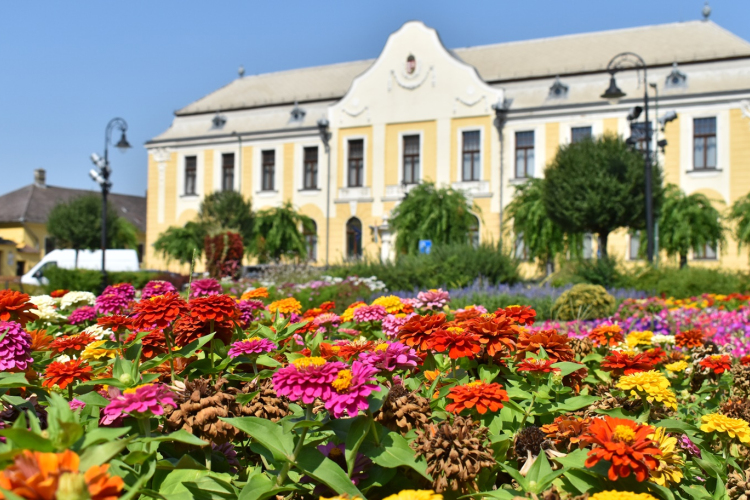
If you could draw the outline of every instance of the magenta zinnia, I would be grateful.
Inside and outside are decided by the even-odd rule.
[[[220,283],[216,280],[212,278],[206,278],[193,281],[190,286],[191,293],[190,294],[190,298],[222,294],[223,290]]]
[[[30,334],[23,330],[19,323],[11,321],[0,321],[0,371],[6,371],[15,370],[19,371],[24,370],[32,363],[31,352],[31,344],[32,340]]]
[[[156,280],[152,280],[147,283],[144,287],[141,294],[141,300],[147,299],[154,296],[163,295],[167,293],[176,293],[177,290],[172,283],[165,281]]]
[[[279,369],[273,376],[274,388],[278,395],[286,396],[293,401],[301,401],[305,404],[312,404],[317,397],[327,402],[333,389],[331,385],[336,379],[339,372],[349,366],[344,362],[327,362],[323,357],[306,357],[296,359],[289,366]]]
[[[102,314],[120,314],[127,308],[134,295],[134,290],[131,296],[130,290],[133,288],[131,284],[129,289],[122,285],[107,286],[101,295],[96,298],[95,308],[97,313]]]
[[[385,317],[387,313],[385,307],[378,305],[374,305],[370,306],[361,306],[354,310],[353,315],[354,320],[358,323],[376,321],[382,321]]]
[[[359,360],[366,365],[375,367],[379,370],[391,372],[397,370],[408,369],[415,368],[421,361],[415,350],[399,342],[377,344],[373,351],[364,352],[359,355]]]
[[[258,355],[264,353],[266,353],[278,348],[274,343],[269,340],[258,337],[254,337],[249,339],[240,341],[233,343],[228,353],[228,357],[235,358],[244,355]]]
[[[83,306],[76,309],[69,315],[68,319],[69,323],[74,325],[85,322],[90,321],[96,320],[97,315],[94,307],[90,306]]]
[[[103,410],[102,425],[110,425],[126,414],[138,418],[162,415],[164,411],[163,405],[177,406],[174,398],[174,394],[165,384],[145,384],[132,389],[127,389],[120,395],[115,397]]]
[[[346,414],[351,417],[356,416],[359,410],[363,410],[368,408],[367,398],[372,392],[381,390],[378,386],[374,377],[378,369],[355,360],[351,367],[340,370],[332,383],[333,389],[327,398],[323,398],[326,407],[334,418],[340,418]]]

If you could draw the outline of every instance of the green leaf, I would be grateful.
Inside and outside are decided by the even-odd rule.
[[[498,365],[486,366],[488,365],[479,365],[479,371],[480,379],[488,383],[492,382],[497,376],[501,372],[501,367]]]
[[[277,487],[275,481],[264,474],[259,472],[249,477],[247,482],[239,494],[238,500],[265,500],[274,497],[279,493],[297,490],[297,488],[290,486]]]
[[[29,430],[17,428],[9,428],[7,429],[0,430],[0,436],[4,436],[14,443],[15,448],[20,448],[42,452],[52,452],[56,450],[51,440],[45,438]]]
[[[210,443],[197,437],[183,429],[181,429],[173,433],[156,437],[144,438],[139,439],[140,442],[148,443],[149,442],[177,442],[200,447],[208,446]]]
[[[669,431],[674,432],[687,433],[692,435],[698,432],[698,428],[693,425],[679,420],[671,419],[665,419],[657,422],[657,427],[662,427]]]
[[[345,445],[345,457],[349,476],[352,477],[354,466],[358,451],[361,445],[371,428],[372,424],[370,417],[364,416],[357,416],[354,420],[347,435]]]
[[[427,467],[426,462],[420,461],[416,461],[413,451],[404,437],[397,433],[393,432],[385,433],[385,429],[381,427],[380,438],[380,444],[377,446],[369,442],[364,442],[362,446],[362,453],[368,457],[376,464],[386,468],[392,468],[402,466],[406,466],[411,468],[419,473],[431,482],[432,478],[426,473]]]
[[[120,453],[130,443],[131,439],[130,437],[107,442],[100,445],[89,447],[80,457],[79,470],[84,472],[92,466],[105,464]]]
[[[581,396],[577,396],[570,398],[563,402],[557,404],[557,409],[563,411],[575,411],[582,408],[586,407],[596,402],[599,398],[595,396],[589,395],[585,395]]]
[[[276,367],[281,366],[281,363],[276,360],[265,354],[261,354],[263,355],[258,356],[256,362],[257,365],[269,367]]]
[[[111,402],[94,391],[92,391],[85,394],[75,396],[77,399],[83,402],[88,406],[105,407]]]
[[[284,460],[289,461],[293,455],[294,443],[292,434],[284,433],[282,427],[268,420],[255,417],[242,417],[238,418],[220,418],[233,425],[250,436],[259,443],[271,451],[276,460]]]
[[[382,406],[389,392],[389,390],[384,385],[379,385],[379,390],[372,393],[368,400],[368,410],[372,415],[379,410]]]
[[[123,459],[124,462],[130,465],[142,464],[147,460],[151,458],[156,456],[155,452],[151,453],[139,450],[135,450],[127,454]]]
[[[585,461],[588,456],[588,451],[581,449],[577,449],[563,457],[558,457],[554,459],[568,469],[585,468]]]
[[[563,377],[568,375],[583,368],[586,368],[586,366],[582,364],[573,362],[559,362],[551,365],[551,366],[560,370],[560,373]]]
[[[523,476],[521,474],[518,470],[501,462],[500,466],[514,479],[515,479],[524,491],[530,491],[531,487],[528,480]]]
[[[177,469],[170,472],[163,480],[159,489],[159,493],[169,500],[199,499],[204,500],[228,500],[237,498],[237,493],[230,483],[232,477],[228,474],[211,472],[206,470],[184,469]]]
[[[0,488],[0,493],[2,493],[7,500],[24,500],[24,498],[19,496],[14,493],[3,488]]]
[[[24,373],[16,373],[2,372],[0,375],[0,388],[12,388],[25,387],[29,385]]]
[[[338,494],[348,494],[351,496],[363,496],[343,469],[333,461],[325,456],[315,447],[303,447],[297,457],[296,466],[306,474],[316,480],[328,486]]]

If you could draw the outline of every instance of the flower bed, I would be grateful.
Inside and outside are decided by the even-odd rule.
[[[224,294],[219,283],[201,279],[184,298],[166,282],[150,282],[139,293],[129,283],[111,286],[101,295],[61,290],[44,297],[0,290],[0,498],[100,500],[122,498],[280,499],[361,498],[397,500],[473,498],[591,498],[595,500],[741,498],[748,493],[750,426],[750,359],[748,355],[749,297],[708,295],[691,300],[626,299],[612,318],[564,323],[538,322],[533,308],[515,304],[489,311],[481,305],[452,309],[450,293],[435,289],[407,299],[390,295],[345,306],[327,302],[306,309],[294,296],[273,300],[264,288],[246,290],[237,297]]]

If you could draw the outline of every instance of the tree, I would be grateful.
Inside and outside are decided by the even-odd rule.
[[[295,211],[291,203],[286,201],[282,206],[269,209],[258,212],[255,219],[255,235],[253,243],[253,252],[257,255],[259,262],[278,261],[284,258],[294,258],[299,259],[307,256],[307,246],[305,238],[300,229],[313,231],[315,227],[312,219]]]
[[[568,248],[575,249],[579,248],[581,241],[581,234],[567,235],[558,224],[552,221],[548,215],[544,204],[543,195],[544,179],[530,179],[523,184],[516,186],[516,192],[512,201],[507,208],[507,216],[513,220],[513,231],[516,237],[516,241],[521,240],[528,252],[529,259],[539,259],[545,266],[548,274],[554,273],[554,260],[557,255],[563,252]]]
[[[102,203],[101,198],[93,194],[78,197],[66,202],[57,204],[51,211],[47,221],[47,228],[49,235],[53,237],[59,246],[71,248],[76,250],[75,265],[77,269],[78,251],[84,249],[101,249],[101,219]],[[135,248],[137,241],[135,234],[135,229],[130,223],[118,216],[114,208],[110,203],[107,210],[107,236],[108,248]]]
[[[183,264],[189,264],[194,258],[198,258],[203,254],[206,231],[200,223],[191,221],[186,223],[184,227],[172,226],[159,235],[158,239],[154,242],[153,246],[157,253],[163,256],[168,262],[173,259]]]
[[[419,240],[431,240],[434,245],[457,243],[464,244],[469,242],[470,231],[476,226],[476,217],[472,212],[480,214],[479,206],[470,203],[463,192],[449,188],[438,188],[432,183],[424,183],[413,188],[399,205],[392,210],[388,223],[396,233],[395,247],[399,253],[418,253]]]
[[[602,258],[607,258],[607,243],[609,234],[619,228],[644,229],[646,225],[645,208],[645,175],[643,154],[630,148],[623,139],[612,135],[605,135],[594,139],[589,139],[560,147],[550,166],[546,169],[543,190],[544,204],[549,217],[567,233],[596,233],[599,237],[599,246]],[[661,169],[656,164],[652,168],[653,201],[655,217],[659,212],[663,198]]]
[[[661,217],[659,219],[659,246],[670,256],[679,255],[680,268],[687,266],[687,256],[690,249],[697,251],[707,245],[716,245],[725,242],[724,229],[720,213],[705,195],[698,193],[687,195],[678,187],[671,184],[667,186]]]
[[[729,213],[728,218],[735,225],[733,233],[738,245],[738,252],[741,251],[743,245],[750,245],[750,193],[736,200],[732,206]]]

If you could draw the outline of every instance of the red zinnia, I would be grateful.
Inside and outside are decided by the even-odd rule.
[[[354,357],[355,359],[360,353],[369,351],[373,349],[376,342],[364,340],[354,340],[335,346],[339,348],[336,355],[347,361]]]
[[[319,308],[324,312],[328,312],[332,311],[335,307],[335,302],[331,301],[326,301],[321,304]]]
[[[45,379],[42,384],[45,387],[52,387],[57,384],[62,390],[75,381],[81,382],[91,380],[92,370],[91,366],[81,366],[84,360],[77,359],[65,362],[52,362],[47,368],[45,372]]]
[[[459,322],[463,322],[467,321],[472,320],[481,316],[482,312],[475,307],[469,307],[461,311],[455,313],[454,317],[454,321]]]
[[[173,330],[176,345],[182,347],[202,337],[212,333],[210,321],[203,321],[199,318],[191,316],[186,316],[175,322]],[[234,328],[234,324],[229,321],[215,321],[213,324],[214,339],[220,340],[226,345],[230,344]],[[202,298],[216,297],[219,295],[207,296]]]
[[[502,401],[510,401],[506,391],[502,389],[503,386],[497,383],[492,383],[488,384],[482,381],[477,381],[451,388],[447,398],[454,401],[446,406],[446,410],[457,415],[466,409],[476,408],[477,412],[484,415],[488,409],[495,413],[503,408]]]
[[[480,342],[486,346],[487,354],[494,356],[498,353],[503,353],[508,354],[514,351],[516,347],[517,332],[514,328],[510,319],[503,315],[494,316],[490,315],[482,315],[482,316],[467,322],[464,326],[467,331],[478,336]]]
[[[97,321],[99,325],[103,328],[112,330],[115,334],[119,331],[131,330],[134,328],[133,321],[130,317],[121,315],[110,315],[99,317]]]
[[[646,350],[644,353],[645,356],[648,357],[653,366],[658,365],[665,361],[668,357],[667,353],[660,347],[657,347]]]
[[[49,346],[51,350],[61,353],[65,352],[70,355],[76,355],[82,351],[91,343],[97,339],[88,333],[81,333],[75,335],[63,336],[56,339]]]
[[[529,326],[534,324],[536,316],[536,311],[532,308],[528,306],[512,305],[505,308],[499,308],[495,313],[496,316],[504,315],[519,325]]]
[[[65,289],[59,289],[51,292],[50,295],[53,298],[60,298],[69,293],[69,290]]]
[[[16,321],[25,327],[26,323],[37,319],[36,315],[30,311],[33,309],[37,309],[36,305],[29,302],[30,296],[27,294],[16,291],[7,289],[5,290],[0,290],[0,321]]]
[[[745,355],[740,358],[740,363],[743,365],[750,365],[750,355]]]
[[[560,370],[556,368],[552,368],[552,365],[556,363],[549,359],[542,359],[526,358],[515,367],[518,372],[525,371],[533,373],[547,373]]]
[[[134,327],[138,330],[166,329],[178,318],[188,312],[187,303],[176,293],[168,293],[163,295],[155,296],[145,300],[141,300],[136,303],[133,311],[135,317],[133,322]]]
[[[703,367],[712,370],[716,374],[720,374],[731,369],[731,359],[729,355],[712,355],[706,357],[698,363]]]
[[[608,477],[611,481],[629,477],[632,472],[638,482],[642,482],[649,478],[649,471],[658,467],[659,463],[658,456],[662,455],[657,443],[647,436],[654,433],[654,427],[639,424],[632,420],[615,418],[605,416],[601,419],[594,419],[589,426],[582,440],[595,446],[589,452],[585,465],[589,468],[594,467],[601,459],[610,462]]]
[[[532,333],[525,331],[521,332],[517,340],[515,360],[520,361],[526,358],[526,353],[530,353],[536,355],[540,354],[540,348],[543,348],[547,354],[548,358],[554,362],[569,361],[574,360],[575,355],[569,344],[569,339],[567,336],[559,335],[556,329],[550,329]]]
[[[149,359],[167,352],[165,337],[163,331],[157,330],[148,333],[148,334],[140,338],[140,342],[142,346],[142,357]],[[134,341],[138,334],[133,332],[126,340],[126,343],[130,343]]]
[[[465,330],[460,327],[453,326],[445,329],[440,329],[433,333],[430,344],[431,348],[441,353],[447,350],[450,358],[455,359],[466,357],[473,358],[481,349],[481,344],[478,336]]]
[[[239,311],[236,301],[227,295],[211,295],[192,299],[188,304],[191,316],[198,319],[203,322],[213,321],[218,322],[236,320],[239,316]]]
[[[652,359],[647,355],[640,353],[632,353],[617,351],[613,351],[605,357],[601,364],[601,369],[605,371],[610,371],[617,376],[628,375],[639,372],[648,371],[653,369]]]
[[[444,312],[436,315],[416,316],[407,321],[399,330],[399,340],[409,346],[419,350],[426,350],[430,348],[430,339],[432,334],[439,329],[447,321]]]
[[[679,347],[696,348],[701,346],[704,344],[704,340],[703,335],[701,331],[696,329],[693,329],[682,332],[675,334],[675,342]]]
[[[622,329],[619,325],[601,325],[589,331],[588,338],[593,342],[595,346],[614,346],[623,341],[624,337]]]

